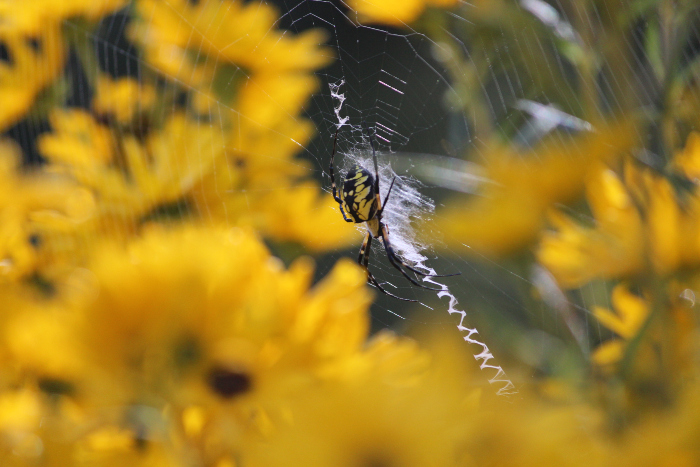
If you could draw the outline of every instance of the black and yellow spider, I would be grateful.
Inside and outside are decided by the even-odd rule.
[[[376,237],[383,245],[390,263],[407,279],[415,286],[431,290],[441,290],[420,284],[406,272],[403,268],[422,276],[431,277],[446,277],[459,274],[440,275],[436,274],[428,274],[415,269],[400,259],[395,252],[389,239],[388,229],[382,220],[383,211],[388,202],[396,177],[392,180],[383,203],[380,198],[378,166],[375,144],[371,134],[369,135],[374,167],[374,175],[359,165],[352,167],[345,176],[340,198],[337,193],[334,171],[334,157],[336,150],[338,132],[336,130],[330,164],[330,175],[333,197],[339,204],[341,213],[346,222],[358,223],[366,222],[367,230],[358,258],[358,263],[364,267],[367,272],[368,282],[386,295],[405,301],[417,302],[418,301],[400,297],[387,291],[382,287],[369,270],[369,257],[372,239]]]

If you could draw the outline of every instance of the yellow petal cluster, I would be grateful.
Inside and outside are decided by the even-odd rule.
[[[4,188],[0,194],[0,283],[11,282],[32,274],[39,269],[52,273],[63,269],[79,240],[74,234],[88,223],[95,211],[95,201],[91,193],[71,179],[57,174],[23,172],[20,167],[21,152],[18,146],[10,140],[0,140],[0,182]]]
[[[626,163],[622,175],[602,165],[586,181],[587,200],[593,216],[594,225],[588,226],[569,216],[559,213],[552,214],[552,223],[556,229],[543,235],[538,255],[540,262],[548,268],[563,286],[573,288],[596,278],[621,278],[652,272],[663,276],[683,268],[696,267],[700,262],[700,199],[693,190],[675,186],[670,178],[636,163]],[[696,136],[691,136],[684,152],[680,153],[676,162],[681,176],[693,179],[700,155],[697,149]]]
[[[18,313],[2,326],[4,354],[10,353],[15,369],[14,383],[0,396],[0,455],[49,463],[53,457],[67,463],[152,462],[176,462],[177,454],[206,463],[236,458],[275,466],[290,445],[313,465],[330,465],[356,447],[357,459],[402,460],[410,465],[441,458],[448,466],[461,445],[458,429],[462,416],[475,408],[473,401],[465,407],[465,387],[449,374],[454,368],[451,362],[436,366],[415,342],[383,332],[367,342],[370,295],[363,270],[350,260],[340,261],[324,279],[312,286],[313,265],[303,257],[286,270],[250,230],[197,227],[170,228],[154,225],[139,239],[126,245],[110,242],[99,247],[85,269],[76,269],[61,286],[62,298],[43,304],[30,297],[14,298]],[[33,454],[22,452],[27,438],[43,447]],[[297,442],[308,430],[314,449]],[[331,420],[337,426],[328,437]]]
[[[51,117],[55,132],[39,137],[39,147],[42,153],[52,164],[52,170],[69,175],[91,190],[100,200],[100,211],[94,220],[99,228],[114,230],[115,226],[128,230],[133,228],[157,207],[180,201],[188,195],[205,174],[209,173],[224,155],[221,132],[209,125],[204,126],[182,113],[175,113],[167,119],[162,130],[142,138],[135,134],[122,133],[115,135],[112,129],[99,123],[84,110],[55,110]]]
[[[95,21],[127,5],[127,0],[100,0],[96,1],[80,0],[69,0],[58,2],[54,2],[43,0],[29,0],[21,2],[3,2],[0,6],[0,14],[3,18],[2,26],[19,30],[31,34],[37,34],[46,26],[47,22],[58,24],[64,19]]]
[[[546,223],[548,209],[555,204],[572,202],[582,191],[587,174],[597,167],[596,161],[607,160],[628,149],[633,140],[629,125],[624,123],[606,127],[599,131],[578,136],[566,142],[553,138],[526,152],[521,152],[509,147],[494,149],[485,155],[484,175],[488,180],[478,195],[467,199],[459,197],[447,202],[437,222],[444,234],[447,244],[464,244],[479,254],[498,257],[515,253],[534,242]]]
[[[122,78],[114,80],[104,75],[99,75],[98,78],[93,106],[94,111],[99,115],[114,119],[121,124],[128,124],[139,114],[151,111],[156,100],[155,89],[151,86],[142,85],[132,78]]]
[[[41,372],[63,356],[55,347],[84,356],[84,364],[92,369],[67,381],[75,386],[80,399],[94,405],[127,404],[134,400],[150,401],[158,397],[186,404],[206,401],[208,396],[226,398],[233,397],[210,380],[214,371],[234,371],[248,379],[251,386],[264,392],[279,382],[279,373],[310,369],[358,351],[367,335],[367,317],[365,312],[370,300],[362,271],[348,262],[340,262],[326,280],[309,290],[313,269],[308,260],[300,259],[287,272],[251,233],[237,229],[226,231],[204,228],[193,228],[171,231],[155,226],[142,239],[126,246],[107,245],[96,252],[86,271],[79,270],[67,279],[69,310],[53,313],[54,323],[21,321],[26,333],[49,326],[58,326],[69,330],[62,345],[56,345],[55,339],[46,339],[47,347],[21,350],[15,349],[18,358],[43,351],[44,359],[33,359],[34,372]],[[26,338],[25,345],[36,345]]]
[[[125,0],[101,0],[97,1],[75,0],[68,0],[64,2],[54,2],[42,0],[31,0],[26,2],[15,2],[9,1],[0,3],[0,41],[3,45],[7,56],[0,62],[0,98],[3,103],[0,113],[0,130],[4,130],[20,120],[34,104],[37,97],[49,87],[58,77],[64,65],[67,50],[62,29],[62,21],[69,19],[95,21],[125,5]]]
[[[138,3],[138,13],[142,20],[131,30],[132,37],[144,44],[147,59],[169,76],[197,87],[205,80],[210,81],[217,67],[227,63],[247,70],[254,74],[271,74],[310,71],[327,64],[333,56],[329,50],[319,46],[324,40],[325,34],[320,30],[311,30],[293,37],[273,27],[279,15],[273,7],[267,4],[247,3],[241,1],[192,3],[185,0],[177,0],[167,3],[154,0],[146,0]],[[199,60],[190,51],[208,56],[208,60]]]
[[[404,27],[416,20],[424,11],[425,9],[430,7],[447,9],[455,7],[459,2],[455,0],[411,0],[407,1],[385,0],[352,0],[349,3],[354,11],[359,16],[359,20],[363,23],[379,23],[393,26]]]
[[[5,130],[21,119],[32,106],[38,94],[44,90],[56,78],[64,64],[66,50],[63,43],[59,25],[51,21],[44,21],[34,34],[29,34],[21,28],[6,25],[5,12],[0,11],[0,42],[6,47],[8,59],[0,62],[0,98],[4,104],[0,107],[0,130]]]

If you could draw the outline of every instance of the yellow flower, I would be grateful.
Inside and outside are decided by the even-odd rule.
[[[307,97],[316,87],[316,78],[303,75],[283,75],[278,77],[267,76],[252,78],[241,88],[236,103],[237,115],[231,114],[232,127],[228,134],[226,161],[210,173],[193,192],[194,203],[203,215],[225,220],[228,224],[252,226],[273,240],[296,242],[315,252],[325,251],[352,243],[357,237],[353,229],[339,221],[337,210],[329,194],[322,194],[317,184],[310,181],[295,183],[296,179],[310,173],[309,163],[292,157],[299,151],[300,145],[306,145],[312,138],[314,129],[311,122],[295,116],[300,112]]]
[[[137,5],[140,18],[131,28],[131,37],[144,46],[146,58],[167,76],[197,87],[211,80],[217,68],[227,63],[250,70],[254,73],[268,73],[275,74],[313,70],[327,64],[332,56],[330,51],[319,46],[324,41],[325,35],[320,29],[310,30],[294,36],[276,29],[277,13],[270,5],[255,3],[245,3],[237,0],[222,2],[218,1],[193,3],[180,0],[165,3],[153,0],[143,0]],[[210,59],[202,59],[201,54],[208,55]]]
[[[64,64],[65,52],[59,23],[51,21],[42,22],[40,28],[30,34],[2,23],[7,19],[0,9],[0,42],[4,45],[8,58],[0,61],[0,100],[3,104],[0,108],[0,130],[4,130],[23,118],[33,104],[38,94],[48,86],[60,73]],[[24,2],[18,2],[14,5],[24,6]]]
[[[272,77],[251,78],[240,88],[234,111],[231,115],[231,128],[228,136],[227,149],[231,151],[231,162],[234,167],[245,171],[247,185],[253,189],[270,188],[292,177],[304,176],[309,173],[309,163],[292,157],[309,143],[314,134],[313,123],[299,116],[305,102],[317,86],[317,79],[311,76],[299,75],[283,75]]]
[[[30,427],[27,434],[44,440],[61,439],[68,462],[103,462],[113,466],[126,459],[163,462],[182,450],[209,463],[227,452],[233,455],[245,451],[250,443],[270,434],[290,413],[285,401],[324,381],[348,376],[342,369],[352,367],[368,336],[368,309],[371,299],[364,271],[350,260],[341,260],[327,277],[311,288],[313,265],[304,257],[285,270],[252,233],[238,229],[222,230],[190,227],[168,230],[154,224],[141,238],[126,245],[106,243],[95,247],[93,260],[58,283],[60,294],[50,302],[23,297],[12,302],[13,315],[2,327],[0,355],[17,373],[16,380],[32,381],[57,400],[78,402],[82,418],[69,420],[57,412],[58,424],[48,428]],[[139,450],[139,437],[158,446]],[[394,359],[406,359],[405,352],[381,353]],[[71,426],[64,436],[53,428]],[[0,422],[2,415],[3,384],[0,388]]]
[[[153,131],[142,139],[141,135],[122,133],[115,137],[110,129],[96,123],[90,115],[81,110],[55,110],[51,119],[55,132],[39,137],[39,150],[52,164],[51,169],[70,175],[93,192],[99,200],[96,222],[98,227],[113,234],[117,225],[123,232],[127,232],[139,223],[155,209],[173,203],[184,201],[201,179],[212,170],[224,155],[221,131],[209,125],[203,125],[179,112],[174,114],[166,121],[161,131]]]
[[[617,363],[622,359],[627,342],[636,336],[649,315],[648,305],[644,299],[630,292],[627,285],[621,284],[613,289],[612,299],[615,312],[602,307],[595,306],[593,313],[599,323],[617,334],[621,339],[612,339],[599,346],[592,356],[592,360],[601,367],[608,367]]]
[[[644,240],[641,235],[643,226],[637,208],[622,182],[613,171],[602,166],[589,177],[586,188],[587,198],[596,223],[594,228],[583,226],[564,214],[557,212],[552,213],[551,220],[556,230],[543,234],[538,254],[539,261],[551,271],[562,286],[573,287],[580,285],[595,277],[614,277],[627,276],[645,267],[644,254]]]
[[[127,0],[103,0],[96,2],[85,0],[69,0],[58,2],[46,0],[29,0],[20,2],[7,1],[0,4],[0,22],[3,26],[27,33],[32,35],[40,33],[45,26],[47,21],[59,26],[61,21],[71,18],[83,18],[90,21],[97,21],[102,17],[113,12],[126,5]]]
[[[350,260],[340,261],[327,277],[311,288],[313,265],[304,257],[285,270],[252,233],[238,229],[222,230],[188,227],[170,231],[156,225],[126,247],[109,243],[96,247],[93,260],[58,284],[62,293],[53,302],[15,301],[16,316],[3,326],[1,356],[18,370],[18,377],[37,381],[44,391],[79,402],[85,417],[72,428],[80,433],[91,433],[76,445],[68,444],[75,459],[115,461],[142,455],[133,439],[139,433],[148,440],[160,439],[169,452],[201,433],[207,442],[196,455],[207,460],[223,451],[235,454],[285,420],[289,411],[281,402],[323,380],[336,379],[362,349],[368,333],[368,309],[371,299],[364,271]],[[115,430],[115,425],[143,410],[149,412]],[[179,432],[177,419],[186,419],[188,428]],[[105,431],[91,429],[105,425]]]
[[[291,417],[287,423],[279,426],[264,445],[252,446],[251,465],[350,466],[364,465],[437,466],[461,465],[467,429],[475,414],[479,391],[468,387],[464,367],[451,365],[456,359],[433,364],[428,353],[419,349],[414,342],[383,332],[370,341],[366,350],[341,369],[340,378],[312,388],[290,402]],[[476,368],[474,361],[469,368]]]
[[[59,269],[72,262],[71,257],[74,252],[74,234],[85,226],[89,218],[94,212],[94,200],[89,192],[68,179],[54,174],[38,173],[22,174],[19,168],[21,153],[18,147],[8,140],[0,140],[0,182],[4,188],[0,193],[0,282],[5,280],[16,281],[39,272],[43,274],[52,275],[49,271]]]
[[[347,226],[338,213],[337,204],[329,194],[323,193],[315,182],[306,182],[296,185],[282,183],[272,188],[249,192],[247,188],[231,193],[222,193],[212,192],[208,194],[209,198],[204,201],[197,201],[197,205],[207,207],[211,215],[226,219],[228,224],[254,228],[264,236],[278,242],[292,242],[302,245],[311,252],[320,252],[329,251],[338,247],[355,244],[360,240],[356,229]],[[202,192],[197,190],[194,195],[198,199]]]
[[[466,200],[460,197],[447,202],[437,221],[447,243],[465,244],[478,253],[495,256],[512,254],[533,242],[546,223],[546,213],[552,205],[574,201],[583,188],[585,176],[597,167],[596,161],[612,158],[618,153],[629,148],[632,142],[631,133],[627,125],[622,125],[579,136],[567,144],[563,144],[558,140],[549,140],[525,154],[502,148],[486,154],[485,175],[490,181],[486,183],[478,198]]]
[[[282,187],[265,193],[259,201],[262,215],[260,221],[253,223],[264,234],[278,241],[295,242],[303,245],[312,252],[320,252],[329,251],[339,247],[355,244],[360,240],[357,230],[349,227],[339,216],[337,204],[330,194],[322,193],[317,184],[311,182],[307,182],[297,186],[286,188]],[[284,209],[279,208],[284,205]]]
[[[350,0],[349,5],[359,16],[360,21],[364,23],[380,23],[395,26],[404,26],[416,20],[423,12],[427,7],[446,8],[451,8],[460,3],[456,0],[409,0],[405,1],[391,0]]]
[[[88,112],[78,109],[68,109],[62,110],[56,109],[50,116],[50,122],[54,133],[43,135],[39,140],[39,148],[43,156],[53,163],[77,167],[88,167],[95,170],[112,162],[115,143],[109,128],[98,123]]]
[[[634,358],[635,378],[645,377],[650,379],[658,365],[671,365],[675,371],[671,373],[672,377],[681,377],[687,373],[693,350],[690,344],[695,324],[692,319],[691,311],[684,305],[677,292],[678,284],[672,284],[668,287],[671,297],[667,300],[656,299],[658,303],[654,305],[649,296],[639,296],[630,291],[630,284],[623,283],[616,286],[611,294],[614,311],[598,306],[594,308],[593,314],[601,325],[615,333],[617,337],[600,344],[592,355],[592,361],[603,371],[609,373],[614,371],[622,361],[629,344],[640,337],[641,332],[645,333]],[[653,305],[657,307],[658,320],[665,324],[645,327],[650,317]],[[670,385],[672,381],[668,380],[664,382]],[[669,378],[665,372],[663,378]]]
[[[18,359],[41,373],[41,367],[55,379],[61,378],[53,368],[71,352],[84,357],[85,373],[67,372],[65,376],[75,387],[76,396],[91,407],[137,402],[152,403],[163,398],[183,408],[193,403],[227,407],[244,412],[272,402],[293,381],[313,378],[316,373],[359,351],[368,333],[367,309],[371,298],[362,269],[348,260],[340,262],[326,279],[309,289],[313,267],[307,259],[297,260],[287,272],[252,234],[238,229],[227,231],[191,227],[172,231],[155,228],[127,247],[103,246],[87,270],[74,275],[67,284],[66,310],[53,318],[69,331],[62,346],[54,338],[37,341],[29,337],[44,335],[45,322],[23,319],[24,331],[13,346]],[[32,357],[43,353],[44,360]]]
[[[97,82],[97,87],[93,101],[93,107],[94,111],[101,115],[112,117],[120,124],[127,124],[131,122],[137,114],[148,112],[155,102],[155,91],[152,87],[143,85],[131,78],[121,78],[117,80],[113,80],[105,75],[99,75]]]
[[[700,264],[700,199],[695,192],[678,191],[667,178],[649,169],[629,163],[624,166],[624,178],[602,166],[587,181],[587,198],[596,223],[591,227],[585,226],[568,216],[556,212],[552,218],[556,230],[543,235],[538,257],[564,287],[576,287],[596,278],[612,278],[627,277],[644,272],[665,275],[686,267],[693,267]],[[679,155],[676,164],[689,178],[694,178],[700,152],[694,150],[697,145],[695,137],[690,137],[686,150]]]

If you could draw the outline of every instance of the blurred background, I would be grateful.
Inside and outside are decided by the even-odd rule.
[[[0,360],[6,370],[0,380],[0,447],[5,465],[293,465],[525,465],[546,459],[558,464],[697,464],[697,274],[700,263],[699,122],[700,7],[694,1],[560,1],[350,0],[346,1],[118,0],[51,2],[32,0],[0,5],[0,178],[0,281],[2,301]],[[331,191],[330,162],[334,149],[337,185],[356,162],[373,172],[371,140],[377,144],[382,200],[394,174],[398,177],[385,220],[400,259],[421,270],[456,276],[433,278],[443,291],[420,290],[392,265],[383,246],[375,240],[368,269],[395,298],[365,284],[367,271],[355,264],[367,227],[345,222]]]

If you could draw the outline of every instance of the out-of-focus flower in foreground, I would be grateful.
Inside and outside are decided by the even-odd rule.
[[[207,415],[211,430],[224,430],[211,436],[236,447],[247,437],[265,429],[265,420],[274,421],[285,414],[279,402],[290,393],[299,392],[322,376],[341,374],[333,368],[361,351],[368,332],[367,310],[371,297],[361,269],[349,261],[340,262],[324,280],[310,289],[313,266],[302,257],[287,272],[252,233],[237,229],[225,231],[203,228],[167,230],[156,226],[141,239],[126,246],[108,244],[97,250],[87,270],[78,270],[67,279],[65,300],[44,311],[28,300],[24,312],[5,324],[3,341],[21,373],[49,383],[44,390],[67,394],[80,404],[91,422],[113,423],[141,406],[152,407],[157,413],[168,408],[174,416],[192,406],[200,407]],[[157,426],[126,426],[148,438]],[[250,421],[261,419],[262,427]]]

